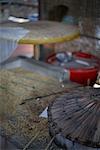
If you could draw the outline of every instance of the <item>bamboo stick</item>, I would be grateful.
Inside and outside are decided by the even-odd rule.
[[[55,138],[55,135],[50,141],[45,149],[46,150],[48,150],[50,146]]]
[[[37,137],[40,133],[39,131],[33,138],[32,136],[32,139],[27,143],[23,149],[24,150],[26,150]]]

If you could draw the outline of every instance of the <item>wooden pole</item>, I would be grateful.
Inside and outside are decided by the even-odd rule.
[[[39,60],[40,56],[40,51],[39,46],[35,45],[34,46],[34,56],[35,60]]]

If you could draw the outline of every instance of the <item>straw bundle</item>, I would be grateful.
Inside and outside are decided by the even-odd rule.
[[[24,148],[30,139],[36,135],[37,131],[40,131],[40,133],[36,139],[35,140],[35,144],[32,145],[38,149],[39,146],[44,149],[48,143],[45,143],[49,140],[47,120],[40,118],[39,119],[39,115],[43,110],[57,95],[50,95],[55,92],[61,91],[68,87],[69,88],[73,87],[73,85],[67,84],[63,89],[58,81],[52,78],[47,78],[38,74],[37,74],[18,68],[19,69],[7,70],[0,70],[0,121],[1,123],[0,128],[2,129],[4,137],[5,135],[9,136],[9,140],[11,138],[13,142],[15,142],[20,145],[20,148]],[[27,102],[22,105],[19,105],[24,102],[22,101]],[[40,96],[39,100],[35,98]],[[49,95],[50,96],[46,96],[46,98],[45,95]],[[42,95],[44,97],[42,98],[41,98]]]

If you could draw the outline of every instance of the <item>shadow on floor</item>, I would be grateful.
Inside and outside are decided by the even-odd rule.
[[[11,143],[5,138],[1,136],[0,137],[0,150],[20,150],[16,148],[16,146]]]

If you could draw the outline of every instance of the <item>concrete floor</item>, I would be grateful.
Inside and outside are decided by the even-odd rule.
[[[0,150],[20,150],[16,148],[16,146],[11,143],[5,138],[0,136]]]

